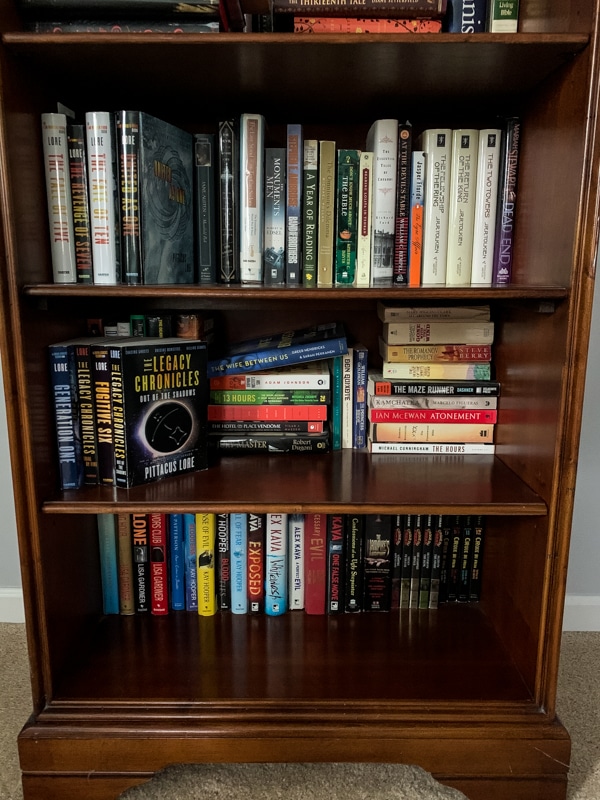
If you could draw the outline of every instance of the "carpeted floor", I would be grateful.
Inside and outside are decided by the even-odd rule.
[[[201,765],[167,770],[148,784],[131,789],[122,795],[123,800],[197,800],[210,796],[216,800],[227,800],[221,787],[240,788],[228,797],[246,794],[248,785],[253,785],[253,800],[288,800],[292,785],[302,786],[304,800],[344,800],[351,785],[354,798],[385,800],[463,800],[465,795],[436,783],[429,774],[418,768],[395,765],[291,765]],[[600,800],[600,632],[586,633],[570,632],[563,635],[558,697],[559,713],[571,735],[573,745],[568,800]],[[0,800],[22,800],[16,745],[18,732],[30,713],[30,687],[23,625],[0,623],[0,779]],[[307,775],[314,791],[307,791]]]

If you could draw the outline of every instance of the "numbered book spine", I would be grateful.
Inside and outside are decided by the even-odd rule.
[[[50,379],[54,403],[54,418],[57,440],[60,487],[63,490],[78,489],[84,482],[83,454],[81,440],[81,430],[77,386],[74,345],[67,343],[59,343],[49,346]]]
[[[264,257],[263,272],[265,285],[284,285],[286,280],[286,148],[266,147],[265,152],[265,189],[264,212]]]
[[[186,605],[185,596],[185,571],[183,514],[177,513],[171,513],[167,515],[168,528],[169,564],[169,576],[170,608],[174,610],[185,610]]]
[[[266,517],[265,578],[265,613],[270,616],[278,616],[284,614],[288,609],[288,560],[287,543],[288,539],[287,524],[287,514],[273,513],[267,513]]]
[[[356,276],[356,256],[358,236],[358,190],[359,166],[360,154],[358,150],[339,149],[337,153],[336,231],[335,244],[335,270],[334,281],[336,285],[354,285]]]
[[[392,549],[393,519],[391,515],[382,515],[366,514],[365,519],[364,570],[364,611],[389,611],[391,607],[392,567]]]
[[[417,142],[417,148],[425,152],[425,196],[421,277],[421,285],[446,285],[446,263],[448,232],[448,207],[450,175],[452,130],[448,129],[427,129]]]
[[[351,613],[361,612],[363,609],[364,597],[363,593],[364,579],[363,563],[364,551],[364,515],[350,514],[345,517],[345,551],[346,555],[345,572],[345,582],[344,595],[345,611]]]
[[[355,286],[360,287],[370,287],[371,247],[372,229],[371,225],[372,209],[373,165],[374,154],[370,151],[364,150],[360,152],[359,173],[358,208],[358,217],[357,230],[358,228]]]
[[[198,582],[196,536],[196,515],[192,513],[184,513],[183,517],[185,580],[185,610],[198,612]]]
[[[119,209],[120,215],[122,282],[131,285],[143,284],[142,246],[141,237],[139,161],[140,157],[140,116],[138,111],[123,110],[115,113],[115,120],[118,176],[120,199]]]
[[[411,203],[412,142],[412,125],[407,122],[399,124],[398,139],[397,173],[396,194],[395,227],[393,277],[393,284],[397,286],[403,286],[408,284],[409,270],[410,213]]]
[[[248,513],[248,520],[248,611],[252,614],[259,614],[265,612],[265,558],[266,536],[266,514]]]
[[[167,527],[166,514],[155,512],[149,514],[150,566],[151,610],[152,615],[167,615],[169,610],[168,595],[168,574]]]
[[[131,518],[132,542],[132,556],[134,576],[133,580],[134,590],[134,605],[136,613],[146,612],[150,610],[150,575],[149,552],[149,516],[145,513],[132,513]]]
[[[135,606],[133,586],[132,528],[131,523],[131,515],[127,513],[119,513],[116,515],[118,563],[119,599],[119,611],[121,615],[133,615],[135,611]]]
[[[202,616],[211,616],[215,614],[217,609],[216,595],[215,562],[216,519],[214,513],[197,513],[196,518],[196,540],[198,583],[198,614]]]
[[[68,123],[67,128],[72,211],[77,282],[87,284],[93,283],[93,271],[89,206],[89,191],[87,173],[86,137],[84,124]]]
[[[247,513],[230,513],[230,540],[231,562],[231,612],[237,614],[246,614],[248,610],[247,575],[247,560],[248,544]]]
[[[488,286],[492,284],[498,185],[500,167],[501,129],[484,129],[479,132],[476,193],[471,276],[471,285]]]
[[[307,513],[304,519],[305,587],[305,610],[307,614],[319,615],[325,614],[326,608],[326,551],[327,515],[318,513]]]
[[[286,152],[287,169],[285,233],[286,231],[285,260],[286,265],[285,282],[289,285],[300,285],[302,281],[302,232],[301,223],[303,163],[304,159],[303,146],[303,128],[301,124],[292,123],[287,125],[287,141]]]
[[[504,128],[499,180],[496,221],[496,230],[494,246],[494,261],[492,281],[494,285],[506,285],[510,283],[512,278],[513,246],[517,196],[517,184],[519,160],[521,141],[521,124],[520,119],[514,117],[507,120]]]
[[[411,175],[411,189],[409,235],[408,281],[409,287],[417,287],[421,286],[422,274],[423,230],[424,218],[425,186],[425,153],[421,150],[412,151]]]
[[[329,514],[327,518],[327,563],[326,586],[326,614],[338,614],[344,612],[345,564],[345,555],[344,514]]]
[[[450,179],[446,281],[446,286],[469,286],[471,279],[476,190],[477,163],[479,144],[479,131],[472,129],[458,129],[453,131],[452,140]]]
[[[195,224],[196,270],[198,284],[211,284],[216,282],[217,272],[217,244],[216,205],[217,201],[216,188],[217,156],[215,135],[210,133],[200,133],[194,135],[194,184],[195,206],[194,210]]]
[[[394,249],[396,206],[397,168],[398,152],[398,119],[381,119],[375,121],[367,133],[366,150],[374,152],[373,165],[373,193],[371,264],[371,286],[391,285],[393,277]]]
[[[261,284],[263,280],[264,182],[264,116],[255,114],[242,114],[240,121],[240,280],[245,284]]]
[[[288,596],[290,610],[304,610],[304,598],[305,586],[304,571],[305,567],[304,548],[304,514],[289,514],[288,519],[288,546],[289,568],[288,572],[289,582]]]
[[[318,193],[319,189],[318,164],[319,142],[315,139],[305,139],[303,146],[302,212],[302,282],[305,287],[314,288],[317,284],[318,221]]]
[[[44,113],[41,118],[44,166],[53,277],[54,283],[77,283],[77,276],[69,167],[69,158],[66,115],[57,113]]]
[[[230,530],[230,515],[227,513],[217,513],[216,522],[217,573],[216,577],[217,581],[216,587],[217,597],[217,603],[219,610],[231,610],[231,553]]]
[[[219,265],[218,280],[222,283],[239,283],[240,279],[239,216],[239,178],[240,174],[239,153],[239,128],[234,120],[224,120],[219,123],[218,136],[218,219]]]
[[[87,112],[86,117],[86,138],[90,195],[90,211],[94,284],[113,285],[120,282],[117,225],[115,202],[115,188],[117,184],[115,165],[112,118],[110,112]]]
[[[97,517],[98,537],[100,560],[100,568],[102,595],[103,614],[119,614],[119,587],[118,560],[116,530],[116,519],[114,514],[99,514]]]
[[[335,202],[336,186],[335,182],[336,162],[336,142],[322,139],[319,143],[319,199],[317,266],[317,286],[326,288],[333,286],[334,242],[335,238]]]

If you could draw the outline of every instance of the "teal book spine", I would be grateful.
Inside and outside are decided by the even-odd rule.
[[[335,262],[335,285],[354,285],[356,272],[356,260],[358,237],[358,220],[359,172],[360,152],[356,150],[339,149],[337,156],[337,186],[336,209]]]
[[[231,576],[231,612],[237,614],[248,614],[247,569],[248,535],[248,515],[244,513],[231,513],[230,518]]]
[[[99,514],[97,517],[101,578],[103,614],[119,614],[118,564],[115,514]]]
[[[268,513],[266,519],[265,608],[265,613],[270,616],[278,616],[284,614],[288,609],[288,583],[287,514],[273,513]]]

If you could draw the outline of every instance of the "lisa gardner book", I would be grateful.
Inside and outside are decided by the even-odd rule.
[[[207,468],[206,417],[207,398],[206,357],[206,342],[176,338],[144,339],[116,341],[110,348],[111,388],[114,434],[115,485],[124,488]]]

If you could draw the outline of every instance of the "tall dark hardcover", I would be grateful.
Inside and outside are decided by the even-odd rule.
[[[505,120],[502,142],[496,216],[496,231],[495,235],[492,283],[496,285],[506,285],[510,283],[512,278],[512,271],[517,194],[517,186],[519,159],[521,143],[521,120],[515,116]]]
[[[240,283],[239,214],[239,127],[236,120],[228,119],[220,122],[218,129],[218,176],[219,180],[218,191],[218,238],[220,257],[220,269],[218,273],[218,281],[224,283]]]
[[[196,271],[198,284],[210,284],[216,282],[217,269],[216,222],[216,188],[215,179],[217,167],[216,136],[210,133],[199,133],[194,135],[194,194],[195,206],[194,211],[195,233]]]
[[[404,520],[404,515],[400,514],[395,514],[392,519],[392,558],[391,602],[390,607],[392,611],[400,608],[400,588],[402,565],[402,551]]]
[[[355,613],[363,610],[364,598],[363,594],[364,576],[363,565],[364,543],[364,514],[348,514],[345,521],[345,550],[346,554],[344,599],[346,612]]]
[[[304,517],[305,599],[305,613],[319,615],[326,613],[326,584],[327,560],[326,549],[327,527],[327,515],[320,513],[307,513]]]
[[[421,571],[422,557],[423,529],[423,517],[419,514],[413,515],[412,536],[412,553],[411,562],[410,589],[409,608],[418,608]]]
[[[302,185],[304,156],[303,147],[303,126],[298,123],[289,123],[287,127],[286,160],[287,168],[286,195],[286,273],[285,282],[289,285],[298,285],[302,283]]]
[[[88,181],[85,125],[78,123],[67,123],[67,136],[71,193],[71,207],[73,223],[76,274],[78,283],[93,284],[93,268],[91,242]]]
[[[460,564],[458,585],[457,600],[460,602],[467,602],[470,598],[470,586],[472,569],[473,557],[474,527],[474,517],[471,515],[464,515],[462,525],[460,547]]]
[[[485,529],[486,521],[485,517],[481,515],[477,515],[474,520],[473,533],[473,541],[472,545],[473,549],[470,578],[468,600],[475,603],[481,599],[481,585],[483,553],[485,537]]]
[[[277,147],[266,147],[265,152],[264,208],[263,273],[265,285],[284,285],[286,280],[286,149]]]
[[[95,398],[92,374],[92,359],[91,348],[93,343],[97,343],[97,337],[77,339],[74,344],[75,364],[81,435],[83,470],[83,483],[87,485],[94,485],[98,483],[99,476],[98,465],[98,451],[95,412]]]
[[[444,31],[450,33],[481,33],[486,31],[486,28],[489,0],[447,0],[447,10],[443,25]]]
[[[141,227],[141,190],[139,178],[140,154],[140,115],[138,111],[122,110],[115,113],[115,119],[119,196],[119,211],[121,234],[121,283],[135,285],[143,283]]]
[[[364,556],[364,611],[389,611],[391,606],[392,554],[392,515],[386,514],[366,514],[365,519]]]
[[[413,535],[413,521],[414,515],[408,514],[403,516],[402,523],[402,555],[400,575],[400,609],[406,609],[410,607],[410,587],[412,563]]]
[[[356,277],[356,262],[358,239],[358,211],[360,151],[355,149],[337,149],[337,171],[335,251],[334,281],[336,285],[354,285]]]
[[[63,490],[80,488],[84,481],[83,460],[75,362],[75,348],[73,342],[68,341],[49,345],[50,381],[54,406],[54,418],[57,441],[60,487]]]
[[[433,520],[431,564],[430,587],[428,605],[429,609],[437,609],[439,602],[439,595],[442,563],[443,541],[443,515],[435,515]]]

